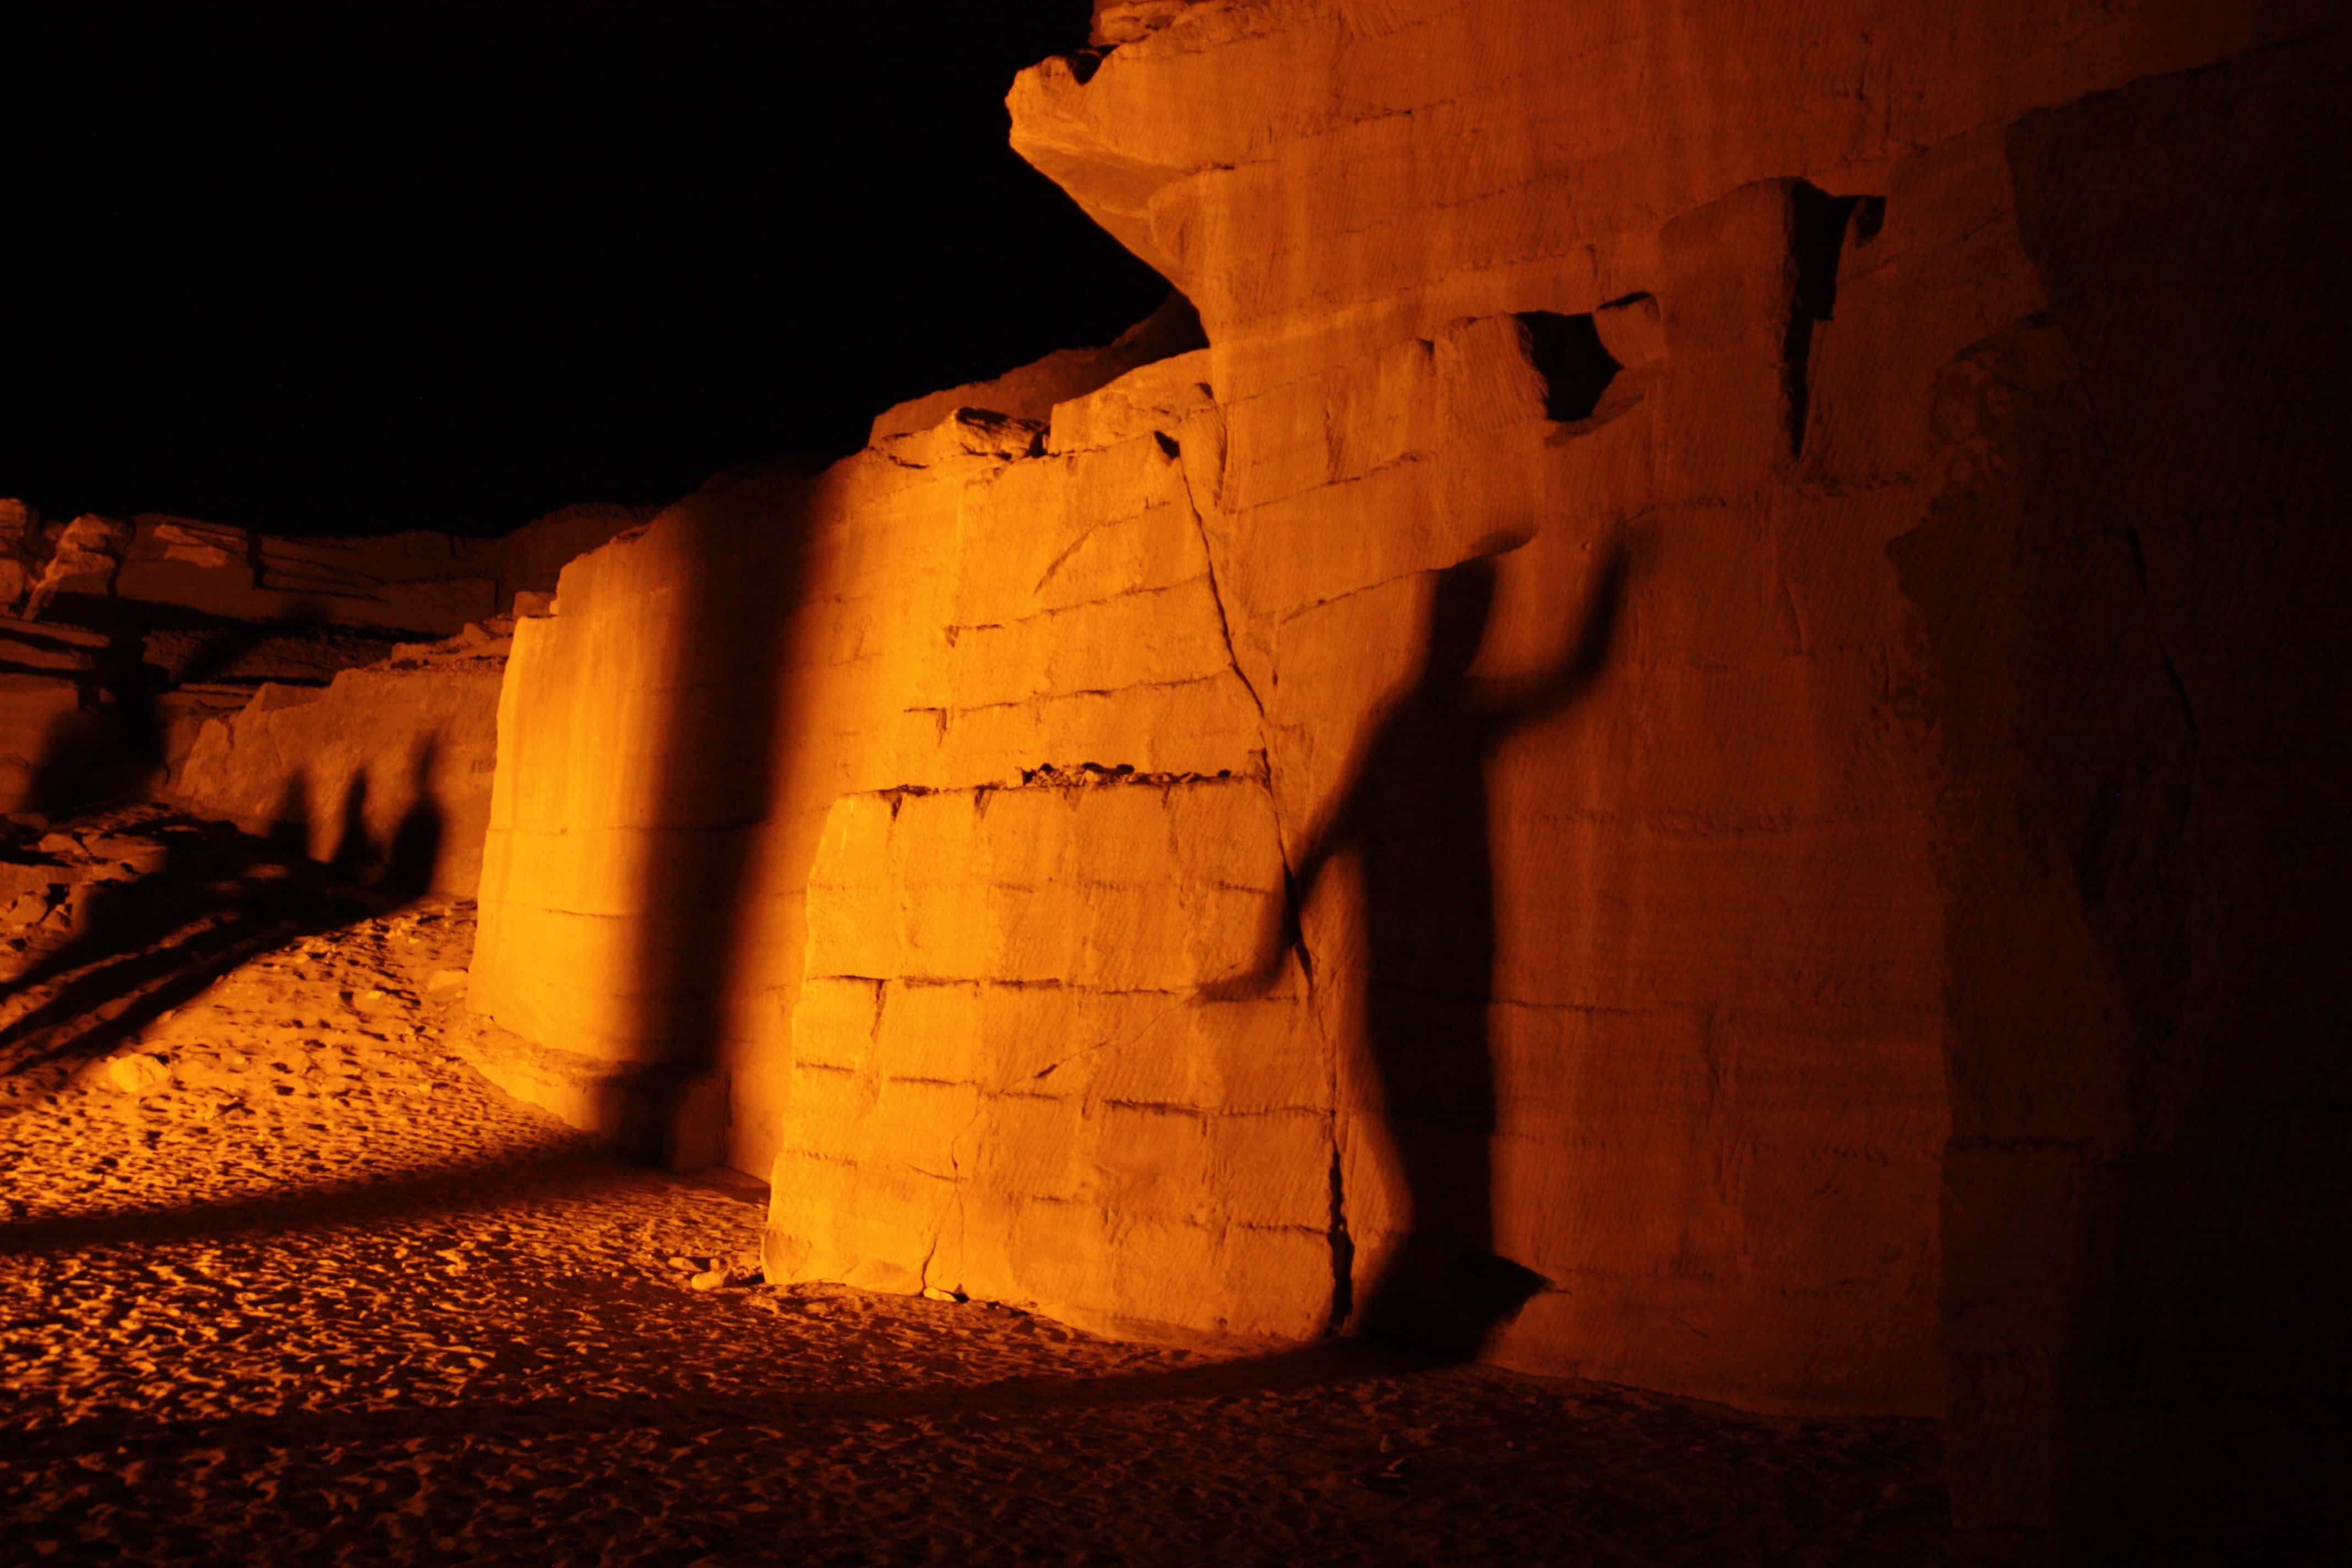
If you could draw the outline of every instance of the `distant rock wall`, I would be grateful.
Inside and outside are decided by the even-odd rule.
[[[134,609],[170,607],[232,622],[301,622],[444,636],[511,609],[517,593],[552,594],[562,563],[651,516],[651,510],[590,503],[559,509],[499,539],[472,540],[425,530],[357,538],[286,538],[157,512],[123,520],[89,515],[46,527],[24,501],[0,500],[0,612],[20,605],[27,616],[42,617],[60,598],[112,601]]]
[[[2082,1433],[2132,1408],[2135,1344],[2162,1342],[2217,1388],[2261,1361],[2252,1300],[2328,1300],[2304,1278],[2337,1204],[2310,1096],[2340,1012],[2310,962],[2341,811],[2340,642],[2313,584],[2341,582],[2343,463],[2304,436],[2336,344],[2301,178],[2345,51],[2325,8],[1868,6],[1753,16],[1661,3],[1297,4],[1098,7],[1108,58],[1029,70],[1013,88],[1014,144],[1195,304],[1211,344],[1055,405],[1043,426],[966,407],[806,479],[755,475],[705,492],[564,571],[562,616],[521,628],[505,689],[472,1002],[536,1041],[731,1087],[729,1160],[772,1174],[772,1271],[1008,1300],[1107,1328],[1298,1337],[1383,1310],[1440,1228],[1540,1277],[1486,1350],[1503,1361],[1766,1406],[1948,1413],[1963,1523],[2048,1525],[2104,1485]],[[2260,1253],[2166,1247],[2172,1216],[2229,1210],[2200,1181],[2262,1205]],[[2276,1026],[2242,1053],[2233,1010]],[[2262,912],[2265,878],[2309,923]]]
[[[49,626],[0,616],[0,812],[20,812],[38,805],[60,753],[74,746],[84,725],[85,693],[95,688],[111,640],[104,635],[72,626]]]
[[[0,613],[0,810],[66,816],[153,793],[251,825],[267,821],[292,772],[309,768],[302,748],[324,742],[339,782],[372,771],[378,784],[414,769],[409,754],[429,731],[463,734],[483,749],[455,773],[439,767],[436,789],[450,792],[467,826],[448,871],[470,893],[478,867],[499,665],[475,663],[471,696],[450,707],[464,679],[434,689],[401,681],[360,699],[374,677],[359,678],[319,712],[299,721],[261,718],[320,693],[336,672],[385,660],[403,629],[467,639],[467,628],[551,597],[562,563],[645,521],[649,510],[584,504],[551,512],[502,539],[469,541],[427,531],[349,540],[288,540],[158,513],[124,521],[89,515],[49,524],[23,501],[0,500],[0,607],[21,605],[22,616]],[[193,783],[184,771],[209,721],[233,719],[261,693],[249,733],[283,731],[291,749],[280,757],[249,746],[231,763],[222,730]],[[383,754],[368,757],[367,703],[396,690],[382,715]]]
[[[471,898],[478,888],[496,751],[495,713],[509,640],[503,621],[438,644],[400,647],[383,663],[341,670],[323,689],[267,685],[240,710],[206,721],[172,783],[171,802],[196,816],[232,823],[244,831],[271,838],[284,850],[333,865],[351,878],[409,896],[431,890]]]

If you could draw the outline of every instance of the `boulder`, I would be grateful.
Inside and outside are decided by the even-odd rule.
[[[1172,295],[1156,310],[1104,348],[1060,350],[989,381],[957,386],[900,403],[876,416],[868,441],[879,445],[886,437],[929,429],[960,409],[978,410],[1016,419],[1045,423],[1057,404],[1092,393],[1139,367],[1205,346],[1196,314],[1181,295]]]
[[[108,1083],[121,1092],[135,1096],[146,1095],[170,1083],[173,1074],[168,1065],[154,1056],[135,1052],[126,1052],[108,1058],[105,1074]]]

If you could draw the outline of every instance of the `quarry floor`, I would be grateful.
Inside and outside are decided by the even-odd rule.
[[[489,1086],[463,1058],[481,1027],[461,1001],[472,909],[436,899],[394,910],[336,894],[259,857],[176,858],[208,868],[198,897],[146,896],[138,951],[81,945],[39,984],[0,991],[0,1558],[30,1563],[1936,1563],[1950,1555],[1934,1426],[1919,1422],[1774,1419],[1624,1389],[1403,1362],[1344,1343],[1269,1358],[1107,1342],[1012,1309],[757,1282],[758,1189],[635,1170]],[[117,843],[154,821],[110,823]]]

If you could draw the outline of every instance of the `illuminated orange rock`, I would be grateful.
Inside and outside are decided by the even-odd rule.
[[[242,710],[205,721],[171,781],[169,799],[193,815],[223,820],[403,896],[431,890],[470,897],[478,886],[495,752],[495,714],[509,639],[477,629],[440,644],[402,647],[384,663],[341,670],[323,688],[266,685]]]
[[[505,690],[471,1003],[544,1047],[727,1091],[726,1158],[773,1175],[770,1275],[999,1298],[1112,1329],[1295,1337],[1456,1305],[1497,1360],[1775,1408],[1948,1413],[1964,1522],[2046,1522],[2071,1484],[2056,1434],[2091,1404],[2102,1304],[2159,1279],[2168,1343],[2223,1331],[2209,1269],[2132,1261],[2201,1174],[2250,1169],[2253,1099],[2189,1110],[2233,1007],[2314,1040],[2308,973],[2273,1002],[2252,887],[2275,879],[2322,930],[2325,877],[2254,847],[2274,810],[2327,843],[2331,821],[2259,781],[2340,755],[2341,737],[2263,687],[2299,669],[2252,605],[2281,604],[2317,668],[2341,670],[2314,512],[2337,473],[2275,385],[2323,387],[2327,291],[2302,273],[2280,304],[2243,258],[2326,251],[2290,182],[2343,52],[2305,9],[1866,6],[1777,18],[1652,3],[1313,4],[1098,6],[1099,63],[1045,62],[1013,86],[1013,144],[1195,304],[1210,342],[1055,403],[962,388],[821,475],[738,478],[565,568],[560,617],[521,628]],[[2260,1079],[2276,1105],[2318,1058],[2291,1042]],[[2320,1231],[2295,1217],[2264,1256],[2284,1279]],[[2180,216],[2188,189],[2228,192],[2232,226]],[[2307,1191],[2279,1164],[2266,1211],[2308,1217]]]
[[[1096,0],[1089,41],[1098,47],[1113,47],[1132,42],[1170,24],[1189,6],[1202,0]]]
[[[1137,367],[1206,345],[1190,302],[1177,293],[1152,314],[1102,348],[1061,350],[988,381],[945,389],[896,405],[874,418],[869,439],[877,446],[887,437],[928,430],[963,407],[978,408],[1002,416],[1044,422],[1057,405],[1096,391]]]

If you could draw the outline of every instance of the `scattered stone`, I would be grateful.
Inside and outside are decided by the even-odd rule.
[[[106,1070],[107,1080],[117,1089],[131,1095],[145,1095],[163,1086],[173,1076],[170,1068],[157,1058],[142,1053],[131,1052],[115,1057],[109,1061]]]
[[[427,996],[436,998],[451,997],[465,991],[469,986],[470,975],[467,970],[451,968],[436,971],[428,979],[425,989]]]

